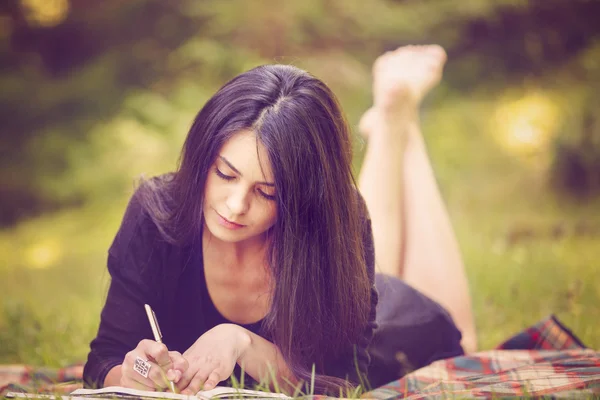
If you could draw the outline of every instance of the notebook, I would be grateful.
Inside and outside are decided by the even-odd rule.
[[[6,394],[6,398],[35,398],[53,400],[63,399],[68,400],[103,399],[149,400],[162,399],[185,400],[193,400],[200,399],[204,400],[213,399],[249,399],[253,400],[264,399],[290,399],[292,398],[283,394],[219,386],[211,390],[198,392],[195,396],[191,396],[167,392],[160,392],[140,390],[115,386],[98,389],[78,389],[67,395],[57,396],[53,395],[10,392]]]

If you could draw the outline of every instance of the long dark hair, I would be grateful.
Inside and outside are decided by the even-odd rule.
[[[263,325],[296,377],[309,382],[313,364],[316,370],[315,389],[321,392],[348,386],[344,380],[325,375],[330,368],[327,363],[351,352],[366,328],[370,307],[370,286],[364,260],[358,195],[351,168],[352,151],[348,125],[334,95],[324,83],[299,68],[282,65],[268,65],[255,68],[236,77],[220,89],[205,105],[196,117],[185,142],[178,169],[167,182],[160,185],[147,180],[141,194],[142,202],[167,241],[183,246],[198,243],[202,225],[203,191],[207,175],[222,145],[237,132],[251,129],[265,147],[274,173],[278,219],[269,232],[270,242],[268,258],[273,280],[271,306]]]

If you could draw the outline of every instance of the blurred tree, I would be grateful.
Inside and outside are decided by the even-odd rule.
[[[0,4],[0,118],[3,122],[0,137],[0,226],[14,223],[24,217],[85,199],[85,189],[51,190],[46,183],[55,181],[73,167],[65,157],[65,151],[74,145],[85,146],[92,127],[122,111],[125,97],[133,90],[143,89],[165,94],[184,81],[190,86],[212,87],[248,67],[250,59],[270,62],[294,62],[295,58],[322,53],[343,51],[367,65],[381,52],[408,43],[441,43],[454,61],[447,67],[446,80],[455,91],[467,91],[476,87],[497,88],[531,77],[545,79],[568,64],[571,71],[578,71],[579,54],[600,40],[600,24],[595,23],[600,12],[600,2],[593,0],[457,0],[306,0],[299,2],[228,0],[224,1],[170,0],[103,0],[3,0]],[[581,85],[599,75],[562,75]]]
[[[600,106],[600,96],[597,91],[585,97],[580,106],[572,109],[570,115],[566,118],[556,139],[551,177],[554,184],[565,193],[572,194],[582,198],[600,193],[600,117],[598,113]]]
[[[461,59],[463,55],[477,57],[479,66],[477,74],[462,74],[462,79],[456,80],[463,85],[472,86],[492,79],[501,83],[505,77],[543,76],[570,61],[600,37],[600,25],[597,20],[600,15],[600,2],[593,0],[533,0],[516,3],[521,7],[498,7],[492,15],[484,15],[457,22],[446,19],[439,29],[444,30],[459,29],[457,44],[451,48],[450,55],[455,59]]]
[[[181,1],[166,2],[142,0],[133,0],[126,3],[114,0],[98,2],[89,0],[72,0],[64,18],[56,18],[52,24],[30,15],[36,12],[46,16],[46,11],[29,8],[47,6],[54,2],[41,2],[6,0],[0,6],[0,14],[9,26],[6,34],[0,38],[0,83],[3,89],[0,95],[0,118],[3,122],[0,137],[0,225],[13,223],[21,218],[64,205],[82,201],[82,193],[73,192],[58,197],[55,192],[42,190],[41,181],[64,173],[69,166],[64,157],[65,150],[74,143],[86,142],[87,134],[97,122],[110,118],[121,106],[125,93],[133,88],[148,86],[165,72],[167,54],[196,32],[201,21],[197,18],[191,19],[181,12]]]

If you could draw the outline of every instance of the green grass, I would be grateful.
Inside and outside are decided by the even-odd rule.
[[[434,168],[449,209],[463,254],[470,282],[480,348],[489,349],[526,327],[553,313],[570,328],[588,346],[596,349],[600,347],[600,288],[597,284],[598,246],[600,239],[600,199],[580,201],[557,195],[549,186],[543,157],[537,161],[503,150],[481,122],[489,117],[491,104],[476,98],[461,101],[427,115],[424,120],[424,128]],[[448,122],[447,128],[440,132],[438,127],[442,120]]]
[[[549,198],[553,195],[543,190],[537,190],[521,177],[519,184],[510,185],[511,199],[504,199],[506,203],[496,204],[491,200],[487,201],[488,206],[481,210],[471,209],[472,216],[482,215],[482,219],[455,217],[455,224],[466,261],[471,284],[481,346],[488,349],[512,334],[553,312],[575,332],[589,347],[600,348],[598,320],[600,316],[600,291],[597,284],[598,233],[590,234],[579,232],[577,227],[581,225],[600,227],[600,221],[594,211],[600,204],[596,203],[585,206],[566,203],[557,208]],[[482,185],[478,188],[484,192],[486,188]]]
[[[3,295],[0,310],[0,363],[30,363],[35,365],[62,366],[85,359],[90,339],[94,336],[102,304],[109,280],[105,267],[106,254],[112,235],[116,232],[124,203],[101,208],[92,206],[79,210],[71,210],[25,223],[11,231],[3,232],[0,236],[0,247],[5,256],[0,269],[0,289]]]

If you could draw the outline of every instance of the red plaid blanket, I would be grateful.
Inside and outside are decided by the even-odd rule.
[[[554,398],[589,398],[600,393],[600,352],[585,348],[581,341],[554,316],[550,317],[514,336],[498,346],[497,350],[476,353],[435,362],[428,366],[413,372],[400,379],[367,393],[366,397],[378,399],[395,399],[502,398],[520,397],[535,398],[552,396]]]
[[[399,380],[368,393],[369,398],[387,399],[474,398],[539,397],[546,396],[572,398],[589,398],[595,393],[600,395],[600,353],[592,350],[552,350],[504,350],[483,352],[436,362],[412,373]]]
[[[363,397],[381,400],[387,399],[486,398],[535,397],[572,398],[589,398],[600,393],[600,352],[588,349],[565,327],[555,317],[551,316],[502,343],[497,349],[439,361],[413,372],[398,380],[366,393]],[[9,391],[67,393],[81,386],[82,376],[82,364],[60,369],[34,368],[23,366],[0,366],[0,396]]]

